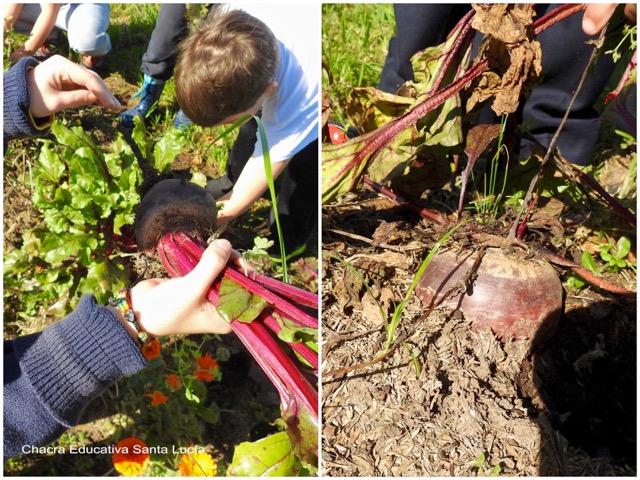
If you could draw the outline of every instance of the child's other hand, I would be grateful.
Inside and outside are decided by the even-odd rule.
[[[16,63],[21,59],[25,57],[32,56],[33,56],[35,52],[33,51],[28,50],[25,46],[21,46],[15,50],[10,54],[10,62],[12,65]]]
[[[27,77],[30,102],[30,111],[35,118],[43,118],[64,109],[96,103],[101,106],[118,112],[121,108],[120,103],[110,91],[99,75],[59,55],[55,55],[40,64],[28,72]]]
[[[131,289],[130,295],[132,307],[140,324],[150,335],[155,336],[184,333],[229,333],[233,328],[219,316],[214,306],[208,300],[206,296],[210,286],[230,259],[237,261],[236,254],[232,254],[231,244],[226,240],[216,239],[208,246],[197,266],[187,275],[181,278],[144,280]]]
[[[582,26],[584,33],[592,36],[600,33],[613,14],[616,8],[620,4],[605,4],[595,3],[586,5]],[[636,21],[636,6],[633,2],[625,5],[625,16],[631,21],[635,23]]]

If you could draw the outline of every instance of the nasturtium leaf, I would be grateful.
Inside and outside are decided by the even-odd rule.
[[[224,320],[230,323],[235,320],[246,323],[252,322],[262,311],[267,304],[265,300],[258,296],[253,294],[227,278],[222,278],[219,294],[219,298],[217,306],[217,310]]]
[[[185,396],[187,400],[193,402],[197,404],[200,404],[200,399],[190,388],[186,388],[185,391]]]
[[[217,409],[213,407],[206,407],[202,406],[202,408],[196,409],[196,414],[205,421],[210,424],[218,423],[219,419],[219,414]]]
[[[286,432],[279,432],[254,442],[244,442],[236,446],[232,461],[226,473],[231,476],[245,476],[249,477],[264,476],[296,476],[300,469],[300,465],[292,450],[290,441]]]

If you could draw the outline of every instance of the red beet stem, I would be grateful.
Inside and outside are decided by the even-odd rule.
[[[274,292],[285,297],[290,300],[302,305],[317,309],[318,307],[318,296],[312,293],[289,284],[277,280],[270,277],[253,272],[247,272],[246,276],[252,280]],[[229,264],[228,267],[244,275],[244,271],[240,266],[233,264]]]
[[[288,403],[291,395],[303,404],[312,416],[316,423],[318,419],[318,397],[317,392],[292,361],[283,351],[263,325],[259,322],[244,323],[240,322],[232,322],[233,329],[272,381],[278,390],[283,404]],[[274,377],[278,377],[278,381],[274,382]]]
[[[254,294],[262,298],[282,313],[286,317],[303,326],[311,328],[318,328],[318,320],[285,300],[266,288],[258,284],[243,274],[227,266],[222,270],[222,275],[232,281]],[[191,238],[182,232],[173,233],[173,242],[178,246],[178,250],[186,252],[194,259],[199,260],[204,250],[201,246],[197,245]]]
[[[262,324],[256,321],[248,323],[233,321],[231,327],[254,357],[279,392],[280,398],[285,410],[292,397],[301,403],[310,413],[317,424],[318,418],[318,396],[317,392]],[[165,267],[171,276],[184,276],[194,268],[202,254],[202,250],[197,255],[197,250],[192,247],[184,252],[182,248],[187,242],[176,243],[175,237],[179,235],[166,234],[159,242],[158,248]],[[215,306],[218,301],[219,295],[215,288],[210,288],[208,298]],[[303,344],[303,348],[297,347],[305,359],[309,354],[310,349]],[[317,354],[315,360],[309,363],[318,365]],[[280,328],[272,316],[275,327]],[[263,313],[262,318],[271,316]],[[183,237],[193,244],[188,237]],[[250,280],[243,276],[246,281]]]

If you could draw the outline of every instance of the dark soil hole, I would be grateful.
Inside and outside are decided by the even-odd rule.
[[[636,439],[637,398],[636,393],[636,301],[609,301],[592,298],[587,306],[572,309],[566,313],[560,323],[557,335],[550,340],[536,358],[534,366],[537,386],[547,409],[551,411],[555,419],[555,428],[573,445],[581,448],[594,457],[608,458],[635,469],[637,464]]]
[[[219,410],[221,421],[215,424],[207,424],[205,434],[207,440],[223,451],[229,463],[232,459],[234,447],[242,442],[254,441],[278,430],[272,423],[279,415],[279,397],[275,388],[250,354],[235,335],[227,335],[221,340],[211,340],[204,348],[213,355],[220,346],[228,349],[230,356],[228,361],[221,363],[222,381],[208,384],[207,401],[214,403]]]

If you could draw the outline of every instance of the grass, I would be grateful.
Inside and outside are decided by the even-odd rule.
[[[330,83],[327,71],[323,72],[323,88],[333,101],[334,117],[344,125],[348,124],[345,112],[346,99],[351,88],[376,86],[386,55],[389,41],[396,31],[392,4],[358,4],[323,4],[322,9],[322,49],[323,61],[330,70],[333,81]]]

